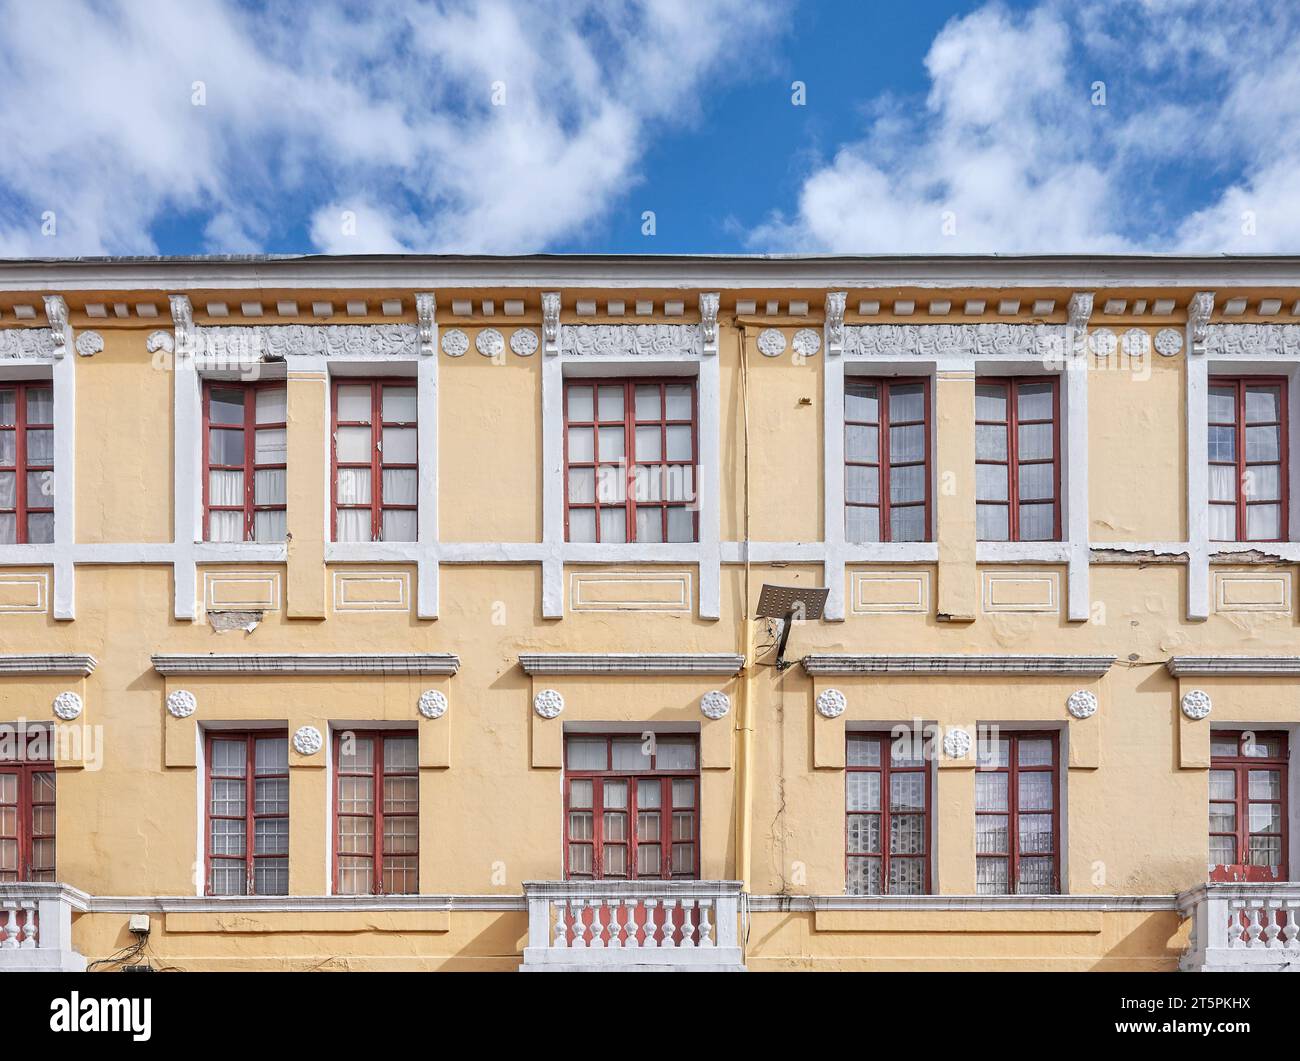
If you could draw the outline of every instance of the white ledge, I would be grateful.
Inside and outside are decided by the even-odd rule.
[[[755,895],[749,898],[749,909],[754,912],[875,911],[902,911],[921,910],[977,912],[1048,911],[1172,911],[1177,909],[1177,898],[1172,895],[1089,895],[983,896],[977,895],[933,896]]]
[[[1196,677],[1225,675],[1248,676],[1300,676],[1300,657],[1292,656],[1174,656],[1165,663],[1168,671],[1173,677]]]
[[[907,674],[942,675],[956,674],[977,675],[1030,675],[1102,677],[1114,662],[1114,656],[1050,655],[985,655],[817,654],[805,656],[801,662],[808,675]]]
[[[307,896],[83,896],[86,905],[78,908],[94,913],[130,914],[135,913],[302,913],[400,911],[421,912],[458,911],[517,912],[526,909],[524,897],[518,894],[482,894],[464,895],[442,894],[420,894],[416,895]]]
[[[7,676],[71,675],[80,676],[89,676],[98,664],[96,658],[88,654],[0,654],[0,675]]]
[[[298,674],[321,675],[376,674],[393,675],[454,675],[459,668],[459,658],[452,654],[317,654],[311,653],[269,654],[155,654],[152,658],[154,669],[163,675],[248,674]]]
[[[738,654],[704,653],[534,653],[519,655],[519,663],[527,675],[615,674],[662,675],[688,674],[729,676],[737,674],[744,665],[744,657]]]

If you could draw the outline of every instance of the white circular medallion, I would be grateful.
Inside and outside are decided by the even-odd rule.
[[[501,332],[494,328],[488,328],[480,331],[475,340],[475,347],[480,354],[486,357],[493,358],[501,356],[505,348],[505,342]]]
[[[718,720],[725,716],[730,708],[730,700],[727,694],[717,689],[706,693],[701,697],[700,708],[703,714],[711,720]]]
[[[1154,345],[1157,353],[1164,357],[1174,357],[1182,350],[1184,340],[1182,332],[1174,328],[1164,328],[1157,332],[1154,341]]]
[[[465,332],[459,329],[452,329],[442,333],[441,345],[444,353],[452,357],[461,357],[466,353],[469,347],[469,341]]]
[[[955,759],[965,758],[969,753],[971,745],[971,736],[967,730],[957,727],[949,727],[943,739],[943,751],[948,758]]]
[[[448,707],[447,697],[439,690],[426,690],[420,697],[417,705],[419,713],[426,718],[433,719],[441,717],[446,711]]]
[[[102,336],[97,331],[84,331],[78,335],[74,345],[79,356],[88,357],[101,352],[105,348]]]
[[[1186,717],[1191,720],[1202,720],[1211,713],[1212,705],[1210,696],[1202,690],[1190,690],[1181,697],[1181,710]]]
[[[1122,341],[1122,351],[1125,356],[1131,358],[1143,358],[1149,354],[1151,347],[1150,335],[1144,329],[1131,328],[1124,333]]]
[[[294,733],[293,744],[296,751],[303,755],[313,755],[320,751],[323,744],[323,739],[319,730],[312,726],[302,726]]]
[[[1095,714],[1098,709],[1098,700],[1095,694],[1088,690],[1078,690],[1070,695],[1067,699],[1067,712],[1076,719],[1086,719]]]
[[[820,351],[821,339],[819,335],[814,329],[805,328],[799,330],[795,333],[791,344],[795,352],[801,356],[808,357],[815,355]]]
[[[1102,327],[1094,330],[1088,334],[1088,344],[1092,353],[1098,356],[1107,357],[1115,353],[1118,343],[1117,338],[1111,329]]]
[[[547,719],[552,719],[558,716],[564,709],[564,698],[556,689],[545,689],[540,691],[535,695],[533,703],[535,712],[541,717]]]
[[[512,352],[521,357],[527,357],[533,355],[538,348],[539,342],[537,333],[531,329],[521,328],[514,331],[510,338],[509,344]]]
[[[166,707],[169,713],[176,718],[184,718],[193,715],[198,707],[195,695],[187,690],[176,690],[168,694],[166,701]]]
[[[54,714],[59,718],[65,721],[75,720],[83,711],[83,699],[74,691],[65,691],[55,697],[52,704]]]
[[[816,709],[824,718],[836,718],[845,711],[847,704],[846,696],[838,689],[828,688],[820,693],[816,699]]]
[[[784,333],[778,329],[768,328],[760,332],[757,342],[758,350],[766,357],[778,357],[785,351],[787,343]]]

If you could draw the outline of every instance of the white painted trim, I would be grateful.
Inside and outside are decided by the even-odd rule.
[[[932,910],[936,911],[1001,913],[1037,910],[1067,912],[1167,912],[1177,909],[1174,895],[1059,895],[1034,896],[1016,895],[1001,896],[941,895],[918,896],[778,895],[751,895],[748,904],[752,912],[796,912],[841,911],[847,912]]]
[[[1262,677],[1277,676],[1294,677],[1300,675],[1300,656],[1251,656],[1237,655],[1193,656],[1173,656],[1166,661],[1166,668],[1173,677],[1235,676],[1248,677]]]
[[[93,655],[85,654],[0,654],[0,676],[41,676],[48,675],[89,676],[97,667],[97,660]]]
[[[833,347],[829,341],[822,342],[825,353],[823,368],[823,481],[824,502],[823,525],[823,583],[828,589],[823,615],[827,621],[838,622],[845,619],[846,545],[844,487],[844,441],[845,363],[843,355],[843,328],[839,340]]]
[[[1055,564],[1069,563],[1073,554],[1073,544],[1068,542],[978,542],[976,554],[978,563],[1022,563]],[[1085,539],[1083,545],[1086,559],[1087,544]]]
[[[744,655],[712,653],[526,653],[518,656],[521,667],[527,675],[610,674],[665,675],[688,674],[734,676],[744,667]]]
[[[53,613],[55,620],[71,620],[75,618],[76,590],[74,554],[76,535],[76,494],[78,485],[76,471],[76,373],[78,358],[70,350],[53,364],[55,510],[54,523]]]
[[[809,654],[801,662],[806,673],[816,676],[827,675],[882,674],[907,675],[1025,675],[1072,676],[1096,678],[1103,676],[1114,662],[1114,656],[1059,655],[926,654]]]
[[[185,330],[184,320],[177,317],[178,308],[184,309],[186,319],[192,313],[187,296],[172,295],[170,300],[173,310],[174,333],[171,352],[174,390],[173,428],[174,438],[173,543],[174,618],[193,621],[197,613],[196,601],[197,575],[194,545],[202,540],[202,407],[200,382]]]
[[[416,295],[418,301],[428,299],[428,322],[421,322],[429,331],[427,344],[422,344],[420,358],[417,365],[418,475],[417,543],[424,548],[417,549],[417,593],[416,616],[421,619],[437,619],[439,614],[440,580],[436,547],[439,536],[439,375],[438,326],[436,320],[434,294]]]
[[[562,551],[564,547],[563,418],[563,361],[557,345],[554,354],[548,348],[541,365],[543,529],[542,588],[541,610],[543,618],[564,618],[563,568]]]
[[[152,655],[151,660],[156,672],[165,676],[231,674],[258,675],[299,674],[320,675],[373,674],[388,675],[455,675],[461,663],[456,655],[445,653],[352,654],[328,653],[270,653],[196,654],[168,653]]]
[[[1088,360],[1086,354],[1074,357],[1072,346],[1062,374],[1065,393],[1065,446],[1061,456],[1064,481],[1064,526],[1067,561],[1067,619],[1072,622],[1087,621],[1091,616],[1089,534],[1089,485]]]
[[[1194,341],[1195,322],[1188,320],[1185,337],[1186,381],[1186,442],[1187,480],[1186,511],[1188,541],[1187,588],[1187,620],[1207,620],[1209,613],[1210,591],[1208,527],[1208,469],[1206,456],[1208,443],[1208,363],[1203,351],[1205,345]]]
[[[696,494],[698,510],[699,540],[694,550],[698,561],[699,618],[716,620],[720,618],[720,575],[721,559],[720,536],[720,508],[722,487],[720,468],[721,453],[720,420],[721,393],[720,388],[720,357],[706,355],[699,363],[697,386],[699,421],[697,426],[699,470]]]

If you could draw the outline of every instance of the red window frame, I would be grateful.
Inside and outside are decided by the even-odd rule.
[[[0,839],[11,842],[16,850],[16,871],[0,871],[0,882],[52,882],[56,879],[55,862],[56,815],[57,777],[52,758],[27,759],[27,750],[36,745],[49,755],[51,734],[48,727],[30,727],[18,736],[23,743],[24,753],[19,759],[0,759],[0,776],[14,776],[15,800],[4,800],[4,787],[0,787]],[[50,854],[48,865],[37,865],[37,843],[47,840]],[[38,775],[47,779],[49,798],[39,798],[36,789]],[[50,807],[51,813],[39,815],[48,819],[49,829],[37,829],[37,810]]]
[[[977,880],[979,861],[984,860],[1003,860],[1008,861],[1007,892],[979,894],[1061,894],[1060,866],[1061,846],[1060,816],[1061,806],[1060,739],[1056,731],[999,732],[996,739],[1009,741],[1007,765],[993,767],[986,765],[982,746],[977,774],[1001,773],[1007,775],[1007,809],[1003,811],[981,810],[976,802],[976,817],[1007,817],[1007,847],[1003,852],[979,852],[978,829],[976,846]],[[1022,814],[1040,816],[1049,812],[1038,810],[1022,810],[1019,805],[1020,777],[1026,773],[1050,773],[1052,798],[1052,850],[1050,854],[1052,861],[1051,892],[1020,892],[1019,870],[1021,858],[1035,859],[1049,857],[1049,853],[1040,851],[1024,852],[1020,850],[1019,820]],[[1051,764],[1022,767],[1019,762],[1019,745],[1026,740],[1049,740],[1052,748]]]
[[[931,757],[926,746],[918,758],[909,756],[896,765],[893,754],[894,739],[890,733],[880,732],[851,731],[846,735],[845,782],[845,806],[846,894],[932,894],[932,788]],[[891,818],[896,814],[922,817],[924,849],[918,856],[891,853]],[[923,805],[921,811],[893,811],[891,795],[891,778],[898,774],[919,774],[923,776]],[[890,865],[893,860],[921,862],[923,867],[922,892],[894,892],[890,890]],[[852,808],[850,776],[860,774],[879,774],[879,808],[875,810],[860,810]],[[877,893],[848,891],[853,876],[851,870],[854,860],[874,859],[880,861],[880,878],[882,890]],[[854,819],[879,818],[880,853],[854,852],[851,840]],[[878,746],[879,765],[855,765],[850,750],[854,743],[864,744],[873,743]]]
[[[575,733],[565,735],[564,810],[562,832],[565,879],[586,880],[618,879],[623,880],[698,880],[700,876],[700,835],[701,785],[699,740],[695,735],[671,733],[657,735],[657,740],[692,740],[695,752],[695,768],[683,770],[660,769],[657,764],[657,752],[651,754],[647,769],[617,770],[613,768],[613,744],[616,740],[641,742],[646,738],[626,733]],[[659,821],[659,875],[639,873],[639,784],[642,780],[660,782]],[[606,841],[603,802],[604,783],[611,780],[627,782],[627,805],[614,810],[626,814],[625,841]],[[569,743],[575,741],[605,740],[606,746],[606,770],[571,769],[568,765]],[[626,848],[627,874],[606,876],[604,868],[604,846],[608,843]],[[571,863],[571,845],[591,847],[592,874],[574,873]],[[571,802],[572,784],[575,780],[592,780],[592,807],[574,807]],[[674,872],[672,868],[673,847],[685,843],[692,844],[692,869],[688,872]],[[693,803],[690,808],[674,805],[672,791],[673,781],[688,780],[693,783]],[[591,838],[573,835],[571,812],[583,813],[591,809]],[[678,839],[674,826],[674,814],[689,810],[692,816],[692,835],[689,840]]]
[[[287,503],[255,504],[256,471],[284,470],[287,478],[287,462],[256,463],[256,431],[263,430],[287,429],[287,421],[257,423],[257,394],[259,390],[286,389],[286,411],[287,407],[287,383],[281,380],[245,381],[214,380],[204,380],[202,400],[203,418],[203,541],[211,541],[210,514],[215,511],[243,512],[243,542],[255,541],[255,521],[257,512],[272,511],[287,511]],[[239,465],[214,465],[211,461],[211,430],[241,430],[245,433],[243,463]],[[244,484],[243,505],[213,505],[210,496],[210,480],[212,471],[242,471]],[[245,391],[243,424],[213,424],[211,418],[211,400],[213,390],[241,390]]]
[[[257,892],[256,887],[256,864],[258,860],[283,860],[288,871],[290,852],[257,855],[255,845],[257,820],[290,819],[287,793],[285,812],[256,812],[257,780],[289,779],[287,752],[288,735],[286,730],[260,729],[248,731],[212,730],[205,735],[205,788],[204,792],[205,836],[205,895],[229,895],[288,894],[288,888],[282,892]],[[213,811],[214,780],[242,780],[233,775],[213,775],[215,757],[214,746],[217,742],[244,743],[244,813],[240,815],[218,814]],[[243,853],[238,855],[213,854],[212,823],[218,820],[242,820],[245,824],[245,845]],[[244,862],[245,868],[245,891],[237,893],[218,892],[214,885],[213,869],[220,863]],[[265,739],[283,740],[286,745],[286,760],[282,769],[258,771],[256,757],[256,742]]]
[[[976,464],[1006,466],[1008,488],[1006,501],[979,498],[977,480],[977,507],[983,505],[1005,505],[1008,510],[1008,536],[1005,541],[1021,542],[1019,484],[1021,467],[1048,464],[1053,465],[1053,533],[1051,539],[1028,539],[1032,541],[1060,541],[1062,536],[1061,499],[1060,382],[1055,374],[1013,377],[999,376],[976,377],[976,387],[1001,386],[1007,391],[1007,420],[976,419]],[[1052,416],[1050,421],[1043,419],[1019,419],[1019,389],[1026,385],[1039,385],[1049,383],[1052,389]],[[1020,459],[1019,454],[1019,436],[1021,427],[1051,422],[1052,428],[1052,455],[1050,459],[1044,458]],[[1007,456],[1005,460],[980,457],[978,449],[978,430],[981,425],[1005,427],[1007,434]],[[1024,499],[1024,503],[1047,503],[1045,498]]]
[[[878,508],[879,542],[893,542],[890,514],[893,508],[924,507],[924,535],[918,539],[899,539],[910,541],[930,541],[932,537],[931,433],[932,413],[930,380],[924,377],[891,378],[869,377],[853,377],[845,379],[845,501],[847,530],[848,508]],[[923,469],[924,493],[922,502],[893,503],[891,497],[890,474],[893,469],[918,465]],[[890,391],[895,387],[921,385],[923,398],[923,420],[891,421],[889,413]],[[924,452],[921,460],[892,461],[891,456],[891,426],[922,426],[924,435]],[[879,476],[877,505],[848,500],[848,467],[877,467]],[[847,442],[849,427],[875,428],[879,431],[876,462],[849,459]],[[850,419],[848,413],[848,397],[854,387],[876,387],[877,393],[878,423]]]
[[[1210,376],[1208,383],[1209,388],[1232,388],[1236,391],[1234,420],[1230,423],[1207,419],[1207,427],[1229,427],[1233,428],[1235,460],[1231,462],[1208,459],[1209,466],[1229,465],[1234,467],[1234,501],[1208,501],[1212,506],[1235,507],[1236,541],[1288,541],[1289,472],[1288,405],[1288,380],[1280,376]],[[1250,427],[1279,427],[1279,459],[1274,461],[1246,461],[1246,391],[1253,387],[1277,388],[1279,392],[1279,421],[1251,421]],[[1278,466],[1280,498],[1251,500],[1244,491],[1249,467]],[[1247,533],[1247,508],[1252,505],[1276,505],[1280,507],[1279,536],[1271,538],[1248,538]]]
[[[333,761],[334,774],[332,808],[333,886],[334,894],[419,894],[419,791],[418,732],[414,730],[345,730],[334,732]],[[350,857],[365,857],[363,853],[341,852],[340,822],[347,818],[369,818],[373,820],[372,844],[371,893],[342,892],[340,886],[342,872],[341,859],[346,854]],[[348,777],[369,777],[372,781],[372,814],[340,811],[342,780]],[[415,882],[409,890],[394,891],[384,888],[384,854],[392,857],[413,858],[415,865]],[[411,818],[417,821],[411,850],[384,852],[384,820],[391,817]],[[416,778],[415,810],[399,812],[385,809],[385,785],[390,778]],[[369,739],[373,741],[373,757],[370,772],[342,769],[341,753],[344,739]],[[416,762],[412,767],[389,770],[385,763],[384,745],[386,741],[396,739],[416,741]]]
[[[1241,861],[1229,864],[1209,864],[1209,879],[1213,881],[1238,881],[1268,883],[1289,880],[1289,781],[1288,776],[1289,754],[1288,734],[1284,731],[1216,731],[1211,734],[1212,742],[1234,741],[1237,751],[1233,755],[1211,754],[1211,772],[1228,771],[1234,775],[1233,799],[1216,797],[1211,789],[1209,804],[1234,804],[1234,828],[1232,832],[1209,830],[1209,836],[1228,836],[1234,839],[1239,861],[1244,853],[1249,858],[1251,835],[1276,836],[1280,838],[1281,862],[1275,875],[1269,867]],[[1280,791],[1278,799],[1252,797],[1249,790],[1250,771],[1263,769],[1280,772]],[[1251,833],[1249,811],[1252,804],[1278,805],[1279,831]],[[1256,748],[1264,740],[1279,741],[1279,754],[1272,756],[1252,755],[1245,751],[1252,740]]]
[[[371,510],[371,541],[382,541],[384,509],[418,512],[418,485],[416,504],[387,503],[383,497],[383,470],[412,470],[418,472],[418,462],[393,462],[384,460],[382,442],[384,428],[403,428],[416,430],[417,458],[419,441],[418,404],[416,421],[384,420],[383,415],[383,394],[385,387],[417,389],[417,380],[407,377],[370,378],[334,377],[331,388],[331,533],[333,540],[338,541],[338,518],[340,510]],[[371,501],[367,504],[340,504],[338,498],[339,468],[369,469],[371,474]],[[339,419],[339,389],[346,386],[368,386],[371,391],[371,419],[369,423]],[[371,432],[370,461],[339,461],[337,445],[339,427],[368,427]]]
[[[661,377],[600,378],[574,377],[565,379],[563,408],[564,426],[564,483],[565,541],[570,541],[570,514],[573,509],[594,509],[596,543],[601,542],[600,515],[602,507],[624,508],[626,517],[625,542],[636,543],[637,508],[659,508],[661,517],[661,542],[668,542],[668,509],[685,507],[692,515],[692,543],[699,542],[699,389],[696,377]],[[692,497],[682,501],[637,501],[635,488],[636,467],[658,466],[662,482],[666,482],[671,468],[688,464],[692,470]],[[600,467],[621,464],[624,474],[624,501],[602,505],[600,498]],[[620,425],[624,427],[624,458],[615,462],[601,460],[599,445],[599,428]],[[658,385],[660,389],[660,417],[656,420],[640,420],[636,418],[635,395],[637,386]],[[667,417],[665,388],[670,385],[688,385],[691,393],[691,420]],[[692,453],[690,461],[667,459],[667,428],[690,424]],[[636,428],[660,426],[660,460],[640,462],[636,459]],[[571,469],[593,469],[597,480],[593,502],[571,501],[569,474]],[[598,391],[601,387],[620,386],[623,390],[623,418],[618,421],[600,419]],[[593,387],[593,421],[570,420],[570,392],[573,387]],[[587,428],[593,431],[593,459],[589,461],[570,461],[570,428]]]
[[[28,485],[29,475],[48,474],[52,481],[54,469],[52,444],[49,463],[30,463],[28,459],[28,430],[53,430],[53,382],[47,380],[35,381],[20,381],[0,383],[0,394],[10,392],[14,394],[15,412],[13,425],[0,425],[0,435],[12,433],[14,440],[14,464],[8,465],[0,464],[0,472],[11,473],[15,476],[15,497],[13,506],[0,506],[0,514],[13,515],[15,522],[15,544],[48,544],[53,541],[53,533],[47,542],[31,543],[27,520],[32,514],[54,514],[54,494],[49,494],[49,505],[33,504]],[[33,391],[50,391],[51,420],[47,422],[28,420],[28,394]]]

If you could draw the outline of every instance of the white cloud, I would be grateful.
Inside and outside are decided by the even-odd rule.
[[[196,216],[213,251],[247,250],[264,243],[287,219],[304,227],[321,250],[531,251],[578,232],[600,218],[634,182],[657,123],[690,114],[704,81],[724,74],[735,51],[761,45],[778,24],[772,0],[645,0],[628,6],[543,0],[334,2],[256,10],[230,0],[44,0],[0,0],[0,144],[0,250],[10,254],[153,253],[153,226]],[[49,209],[58,215],[57,238],[41,237],[40,214]],[[356,235],[345,237],[336,216],[347,209],[357,214]],[[505,105],[493,105],[494,83],[504,84]],[[195,83],[206,99],[194,106]]]
[[[947,24],[932,43],[924,64],[931,84],[925,101],[879,101],[873,123],[805,176],[793,215],[773,214],[749,234],[754,249],[853,252],[1118,252],[1139,250],[1254,251],[1300,250],[1300,36],[1300,18],[1292,5],[1277,2],[1243,5],[1214,0],[1085,0],[1073,5],[1048,0],[1023,13],[992,3]],[[1093,82],[1105,82],[1106,106],[1092,106]]]

